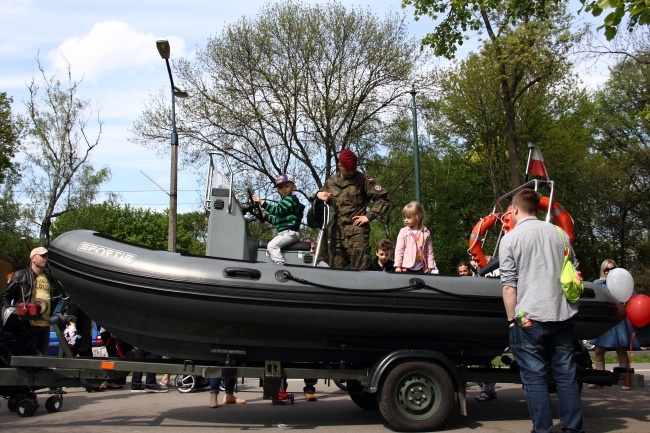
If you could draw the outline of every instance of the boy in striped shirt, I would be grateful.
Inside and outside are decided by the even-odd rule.
[[[261,206],[265,212],[266,210],[265,219],[273,225],[279,233],[268,243],[267,250],[274,263],[282,265],[286,263],[281,248],[295,242],[300,241],[300,224],[303,217],[304,206],[293,193],[296,188],[293,179],[293,175],[284,173],[280,175],[276,180],[275,185],[281,197],[281,201],[276,204],[270,204],[261,199],[256,195],[252,196],[253,201]]]

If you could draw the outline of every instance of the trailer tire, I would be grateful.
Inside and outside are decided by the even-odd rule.
[[[35,413],[37,407],[37,403],[34,400],[26,398],[18,402],[16,409],[17,414],[21,417],[29,417]]]
[[[20,399],[16,396],[13,396],[9,398],[7,405],[9,411],[14,412],[16,411],[19,400]]]
[[[63,402],[62,398],[58,396],[51,396],[46,400],[45,404],[45,407],[47,411],[51,413],[58,412],[61,410]]]
[[[378,410],[379,406],[378,395],[375,393],[370,393],[364,390],[362,386],[359,381],[353,380],[348,380],[347,383],[348,393],[351,399],[356,405],[365,410]]]
[[[394,429],[398,431],[431,431],[436,429],[446,421],[452,411],[454,403],[454,388],[451,378],[445,369],[437,364],[421,361],[412,361],[399,364],[387,373],[386,377],[381,386],[379,404],[380,411],[386,422]]]

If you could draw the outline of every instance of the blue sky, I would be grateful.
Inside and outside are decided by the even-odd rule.
[[[78,95],[100,109],[100,116],[105,123],[100,145],[92,152],[91,161],[96,168],[107,166],[111,169],[113,179],[100,190],[119,192],[123,203],[160,210],[168,207],[169,197],[140,172],[145,174],[165,189],[169,188],[170,161],[168,153],[162,154],[128,142],[129,129],[140,114],[151,95],[170,88],[165,64],[156,50],[155,40],[169,39],[171,47],[171,58],[190,58],[196,46],[203,47],[210,37],[219,35],[224,27],[244,16],[254,16],[269,0],[187,0],[179,1],[157,0],[0,0],[0,90],[14,98],[13,113],[22,113],[28,95],[26,85],[37,72],[36,56],[39,55],[48,76],[65,71],[64,57],[70,62],[74,79],[84,78]],[[179,174],[179,213],[200,209],[204,184],[204,169],[198,173],[181,167]],[[340,0],[346,6],[370,6],[380,17],[389,11],[400,11],[401,0]],[[420,38],[432,28],[431,19],[423,18],[417,23],[412,18],[413,9],[405,9],[412,36]],[[302,0],[306,4],[325,3],[321,0]],[[604,77],[596,75],[590,78],[595,82],[602,82]],[[466,53],[467,47],[477,46],[470,41],[461,57]]]

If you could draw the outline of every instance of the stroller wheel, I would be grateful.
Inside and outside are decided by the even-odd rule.
[[[187,393],[191,392],[196,389],[196,385],[197,377],[190,375],[176,375],[174,380],[174,384],[178,391],[182,393]]]
[[[35,401],[30,399],[22,399],[18,404],[16,410],[19,416],[24,417],[28,417],[34,414],[35,410],[36,412],[37,405]]]

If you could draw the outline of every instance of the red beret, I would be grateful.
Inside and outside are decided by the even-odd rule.
[[[357,157],[354,152],[349,149],[343,149],[339,155],[339,162],[342,167],[349,170],[356,168],[357,164]]]

